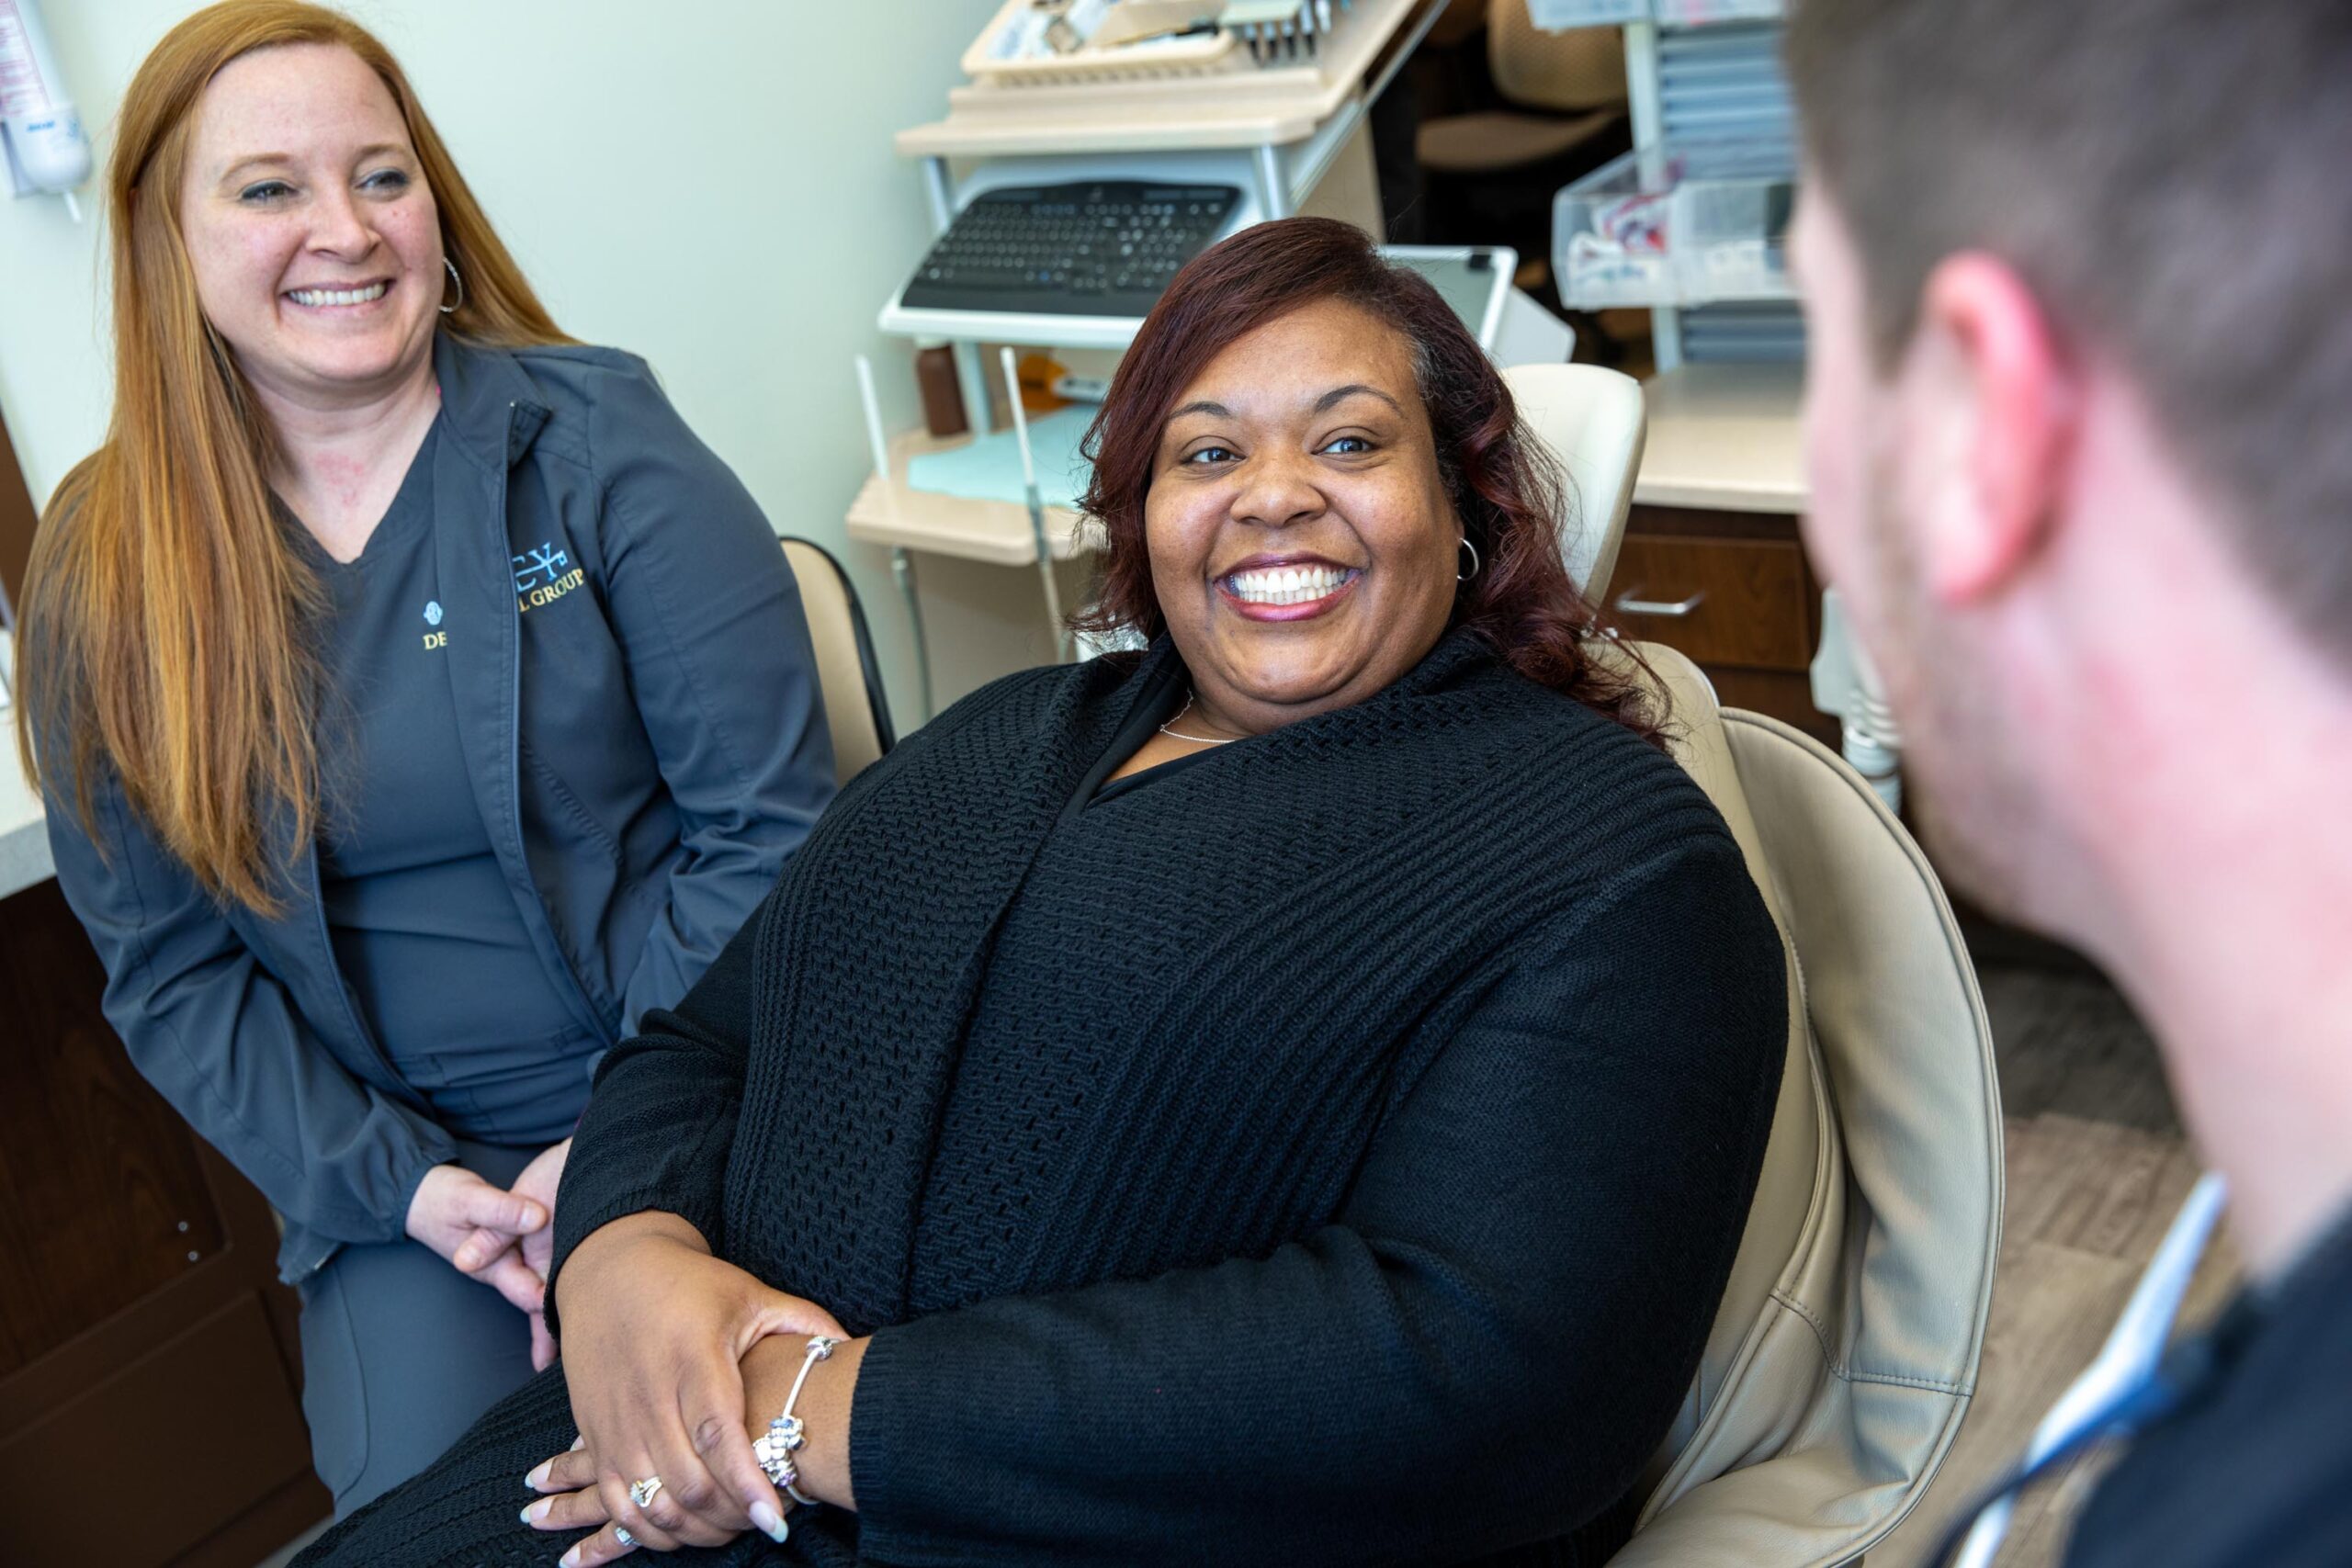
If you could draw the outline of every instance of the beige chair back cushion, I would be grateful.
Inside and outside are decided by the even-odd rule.
[[[1639,650],[1668,687],[1676,711],[1675,753],[1724,815],[1789,949],[1792,1016],[1788,1066],[1758,1190],[1695,1384],[1660,1459],[1660,1477],[1631,1543],[1612,1561],[1625,1568],[1804,1568],[1849,1562],[1894,1527],[1923,1494],[1956,1432],[1974,1385],[1998,1235],[2002,1170],[1998,1100],[1982,1000],[1947,902],[1915,843],[1858,775],[1812,739],[1759,715],[1719,710],[1702,674],[1672,649],[1644,644]]]
[[[1503,374],[1521,418],[1559,460],[1568,483],[1559,525],[1562,551],[1572,581],[1593,605],[1602,603],[1624,533],[1645,442],[1645,401],[1640,384],[1621,372],[1584,364],[1532,364],[1508,367]]]
[[[1493,0],[1488,12],[1488,64],[1498,90],[1506,99],[1520,106],[1555,111],[1577,111],[1623,105],[1628,98],[1623,29],[1616,27],[1590,27],[1558,32],[1542,32],[1533,26],[1528,0]]]
[[[867,682],[852,591],[834,560],[820,547],[799,539],[785,539],[781,545],[797,583],[816,657],[820,686],[831,741],[838,782],[844,784],[880,756],[884,749]]]

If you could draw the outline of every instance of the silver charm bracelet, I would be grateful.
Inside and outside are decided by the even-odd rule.
[[[795,1412],[809,1372],[817,1362],[828,1359],[841,1340],[818,1335],[808,1341],[804,1359],[789,1389],[782,1412],[771,1421],[766,1431],[752,1443],[755,1456],[770,1481],[803,1507],[818,1507],[819,1502],[797,1489],[798,1470],[791,1455],[806,1444],[805,1422]]]

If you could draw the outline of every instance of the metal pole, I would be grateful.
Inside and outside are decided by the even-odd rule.
[[[1656,23],[1628,23],[1623,29],[1630,121],[1634,146],[1640,155],[1639,173],[1645,185],[1660,184],[1667,175],[1658,32]],[[1674,369],[1682,363],[1680,323],[1678,310],[1669,306],[1652,309],[1653,358],[1659,371]]]
[[[917,592],[913,564],[907,549],[893,546],[890,552],[893,572],[909,614],[914,658],[918,667],[919,685],[924,722],[935,715],[935,707],[931,664],[928,656],[925,623]]]
[[[944,234],[952,222],[954,212],[947,162],[943,156],[932,155],[922,161],[926,193],[933,222],[934,236]]]
[[[1254,149],[1255,170],[1265,219],[1271,220],[1291,216],[1293,210],[1277,146],[1272,142],[1261,144]]]
[[[893,571],[909,613],[911,642],[918,669],[924,722],[934,713],[930,661],[927,655],[927,637],[921,605],[915,591],[912,565],[903,548],[893,546],[891,551]],[[862,354],[855,356],[855,367],[873,463],[887,497],[894,483],[886,434],[883,428],[870,361]]]
[[[975,436],[987,435],[993,428],[986,389],[985,372],[975,343],[952,340],[948,344],[956,372],[969,428]],[[921,160],[924,186],[935,237],[944,234],[952,225],[955,210],[949,165],[944,156],[933,155]]]
[[[1046,608],[1057,659],[1066,663],[1069,657],[1069,635],[1061,611],[1053,553],[1045,524],[1041,491],[1036,479],[1033,453],[1017,377],[1016,362],[1011,346],[1000,349],[1001,369],[1022,461],[1026,502]]]

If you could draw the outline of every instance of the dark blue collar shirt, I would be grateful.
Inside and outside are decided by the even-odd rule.
[[[2290,1272],[2268,1287],[2248,1287],[2188,1359],[2196,1368],[2165,1414],[2132,1438],[2078,1518],[2065,1561],[2068,1568],[2324,1568],[2352,1564],[2352,1213],[2347,1213]]]

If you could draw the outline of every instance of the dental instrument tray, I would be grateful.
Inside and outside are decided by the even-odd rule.
[[[1351,29],[1351,14],[1373,0],[1008,0],[962,58],[963,69],[974,81],[1006,87],[1112,83],[1145,84],[1191,77],[1233,76],[1261,69],[1317,63],[1336,33]]]

